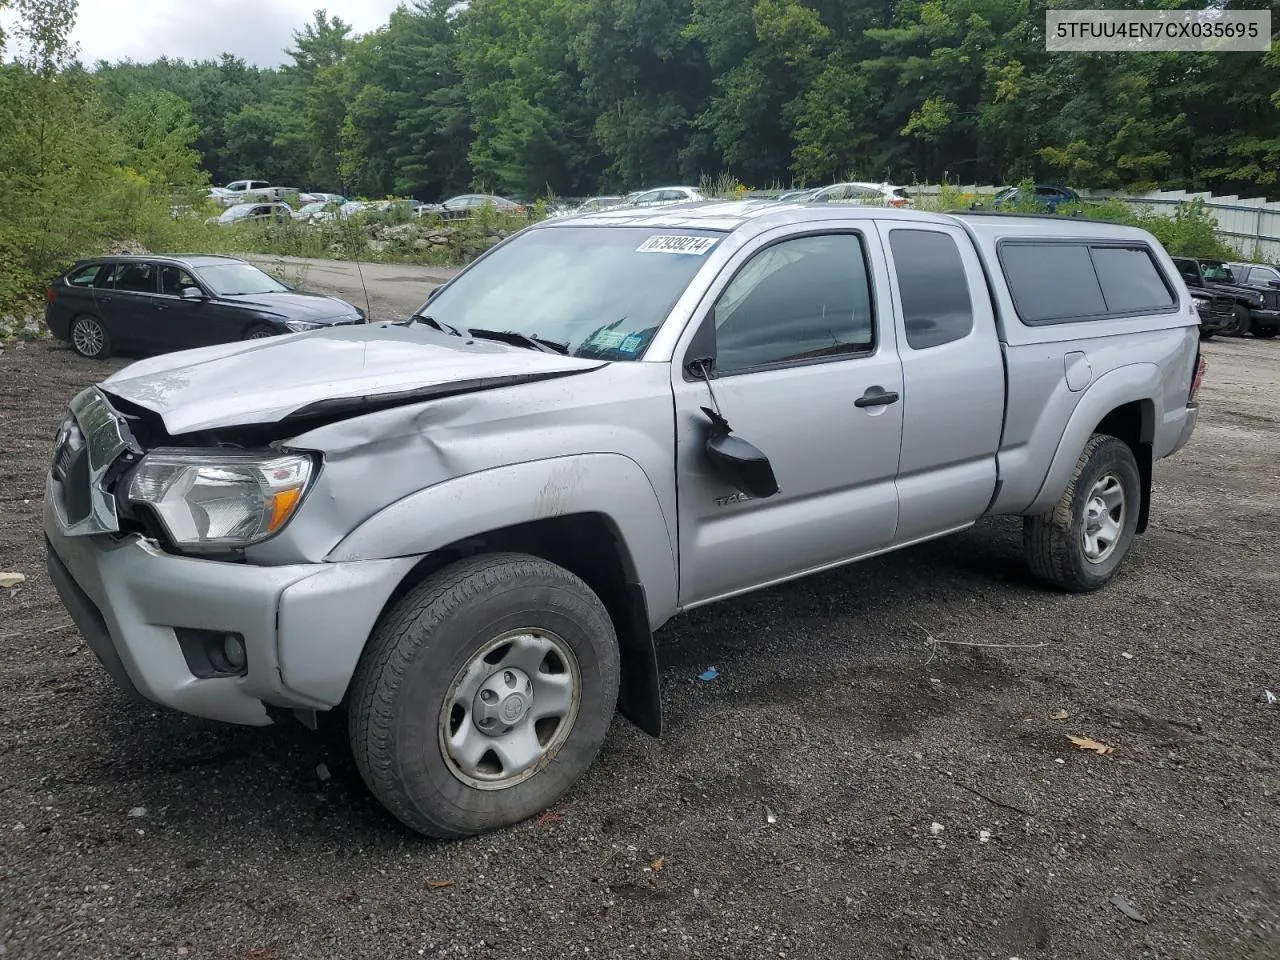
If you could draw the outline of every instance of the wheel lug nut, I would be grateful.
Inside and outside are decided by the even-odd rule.
[[[503,677],[504,683],[509,687],[515,687],[516,683],[515,676],[509,671],[505,671]]]
[[[497,701],[497,696],[492,690],[485,690],[481,691],[481,699],[487,703],[493,703]]]

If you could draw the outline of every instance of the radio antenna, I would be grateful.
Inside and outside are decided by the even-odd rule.
[[[358,244],[351,244],[352,257],[355,263],[366,303],[365,323],[371,323],[372,319],[371,315],[372,311],[368,289],[364,279],[361,261],[358,252]],[[357,225],[360,230],[360,242],[364,243],[364,230]],[[350,233],[347,238],[350,239]]]

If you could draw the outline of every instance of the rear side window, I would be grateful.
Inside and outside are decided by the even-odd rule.
[[[917,350],[934,347],[966,337],[973,330],[973,314],[968,282],[954,238],[942,232],[911,229],[895,229],[890,232],[889,237],[902,304],[907,341],[910,347]]]
[[[1001,245],[999,255],[1020,319],[1027,324],[1065,322],[1121,316],[1144,312],[1163,312],[1173,308],[1176,300],[1145,245],[1123,245],[1049,242],[1012,242]]]
[[[1105,314],[1105,304],[1087,247],[1083,244],[1043,243],[1012,243],[1001,245],[1000,260],[1011,290],[1019,316],[1025,323],[1036,324]]]
[[[156,292],[156,270],[153,264],[145,263],[124,263],[116,265],[110,286],[117,290],[127,292],[150,293]]]
[[[86,288],[95,286],[99,273],[102,269],[101,265],[93,265],[84,267],[69,274],[66,278],[66,283],[72,286]]]
[[[1174,304],[1174,297],[1158,271],[1146,247],[1118,247],[1092,247],[1090,251],[1108,310],[1113,313],[1121,313],[1165,310]]]

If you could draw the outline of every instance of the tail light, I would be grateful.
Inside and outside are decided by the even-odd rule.
[[[46,290],[46,299],[48,303],[52,303],[56,301],[57,296],[57,292],[55,287],[51,285]]]
[[[1201,385],[1205,373],[1207,369],[1207,361],[1201,352],[1197,350],[1195,369],[1188,398],[1188,403],[1193,402]]]
[[[909,201],[905,198],[894,198],[889,201],[889,206],[894,207],[904,207],[908,205]]]

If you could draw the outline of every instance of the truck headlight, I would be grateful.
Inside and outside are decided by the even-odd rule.
[[[288,320],[285,324],[288,329],[294,332],[302,332],[318,328],[323,325],[319,323],[297,320]]]
[[[309,454],[280,454],[273,451],[251,452],[229,452],[206,450],[155,450],[145,456],[131,477],[127,497],[133,503],[147,505],[156,513],[174,544],[191,547],[227,548],[248,546],[278,533],[286,525],[301,503],[315,470],[315,461]]]

